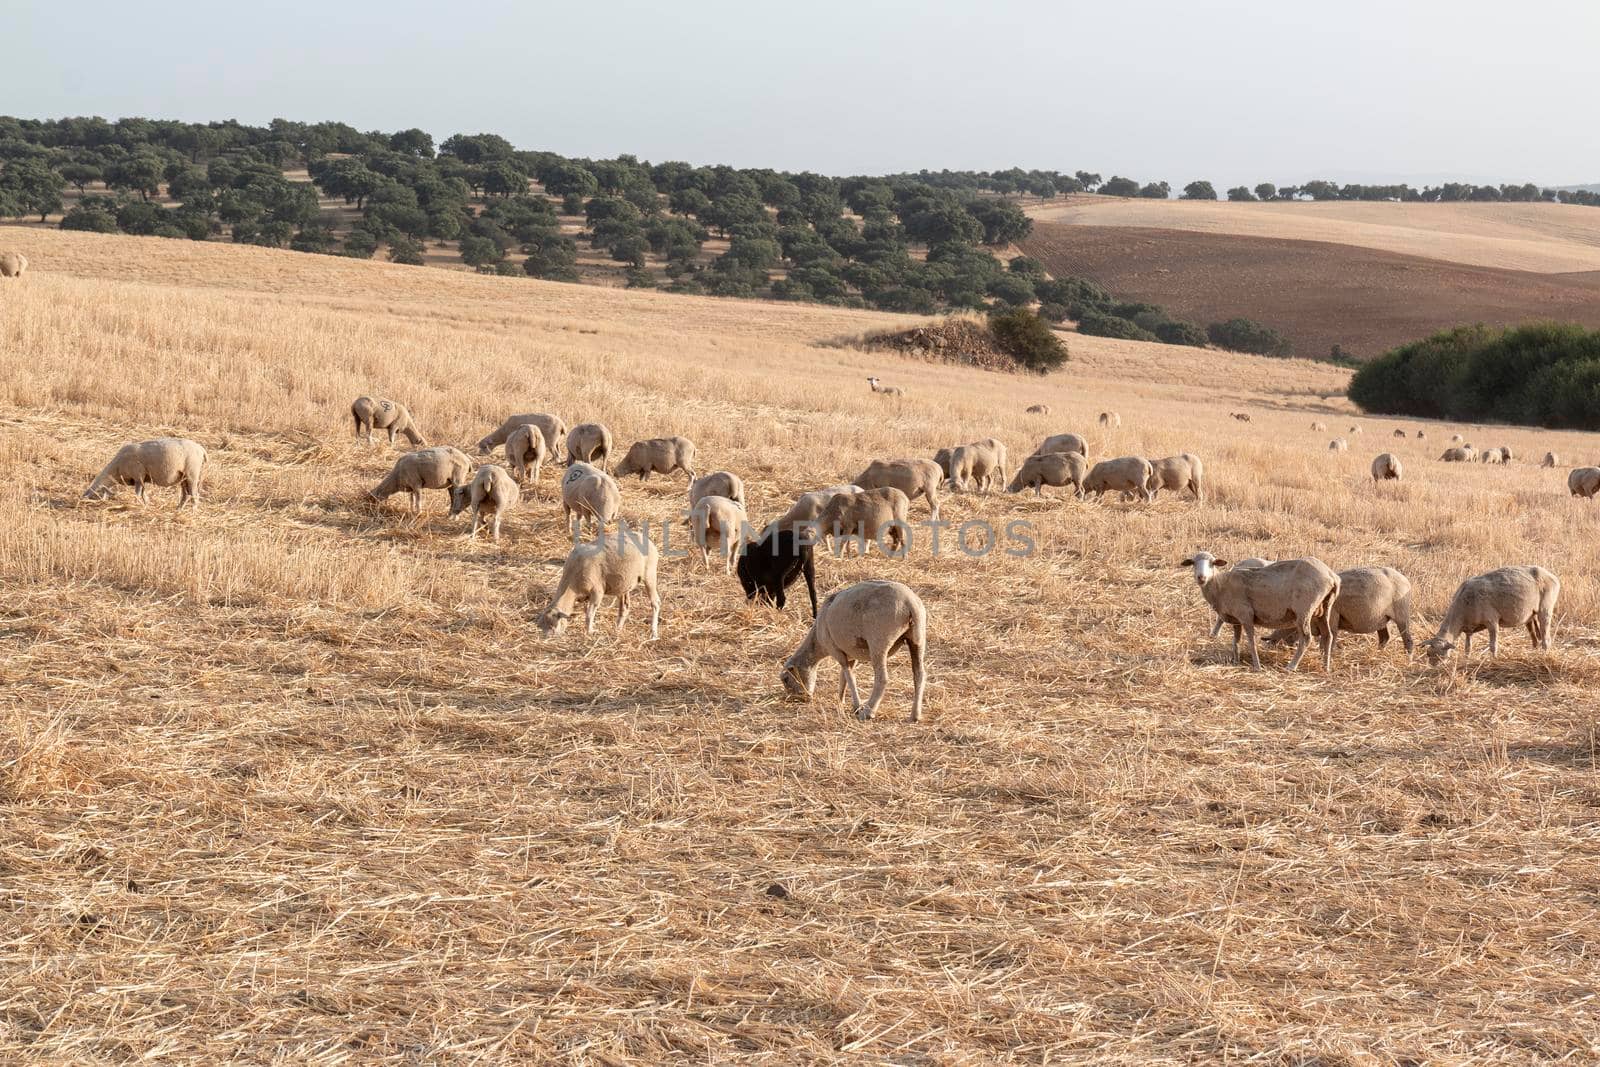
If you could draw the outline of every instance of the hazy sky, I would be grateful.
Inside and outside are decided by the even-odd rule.
[[[1121,173],[1143,180],[1296,183],[1318,175],[1346,181],[1529,180],[1552,184],[1600,181],[1594,129],[1600,0],[1352,0],[1323,4],[1222,0],[1023,0],[890,2],[682,0],[541,3],[356,0],[243,4],[166,0],[152,7],[90,0],[0,0],[0,111],[31,118],[89,114],[210,120],[339,119],[366,129],[424,128],[441,138],[453,132],[498,132],[520,146],[595,157],[617,155],[848,173],[1017,166]]]

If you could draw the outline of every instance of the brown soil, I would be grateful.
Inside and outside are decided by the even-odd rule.
[[[1020,244],[1024,252],[1041,260],[1055,276],[1076,275],[1093,279],[1120,298],[1158,303],[1174,315],[1204,324],[1240,315],[1266,323],[1291,338],[1297,355],[1324,357],[1336,343],[1352,358],[1369,359],[1392,347],[1465,322],[1504,325],[1539,319],[1574,321],[1600,329],[1600,272],[1545,274],[1456,264],[1340,244],[1159,229],[1036,223],[1032,235]]]

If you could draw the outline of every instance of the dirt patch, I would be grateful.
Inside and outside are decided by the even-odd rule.
[[[1572,321],[1600,329],[1600,272],[1546,274],[1456,264],[1340,244],[1159,229],[1036,223],[1032,235],[1020,244],[1024,252],[1041,260],[1053,274],[1089,277],[1121,298],[1159,303],[1176,316],[1205,324],[1238,315],[1258,320],[1289,336],[1298,356],[1325,357],[1335,343],[1352,358],[1369,359],[1394,346],[1461,324],[1511,325],[1537,319]]]
[[[1017,372],[1020,368],[1014,358],[1002,349],[986,323],[975,318],[953,317],[933,323],[902,330],[870,333],[851,340],[848,345],[866,351],[888,351],[917,358],[1010,372]]]

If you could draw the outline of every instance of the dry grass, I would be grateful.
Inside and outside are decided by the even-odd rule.
[[[1594,506],[1566,497],[1563,471],[1432,464],[1450,427],[1401,445],[1374,419],[1348,455],[1329,455],[1312,417],[1344,430],[1337,370],[1077,338],[1069,371],[1042,381],[818,347],[818,341],[899,322],[886,316],[491,279],[253,249],[28,231],[36,275],[0,288],[0,583],[0,805],[0,1057],[9,1061],[630,1062],[1514,1062],[1595,1059],[1597,863],[1594,688],[1599,682]],[[747,606],[732,582],[680,560],[664,566],[664,632],[541,640],[528,621],[552,588],[564,548],[550,473],[498,546],[468,543],[434,496],[420,519],[356,503],[393,457],[349,438],[348,399],[368,389],[406,399],[435,440],[470,443],[505,412],[542,409],[610,422],[622,441],[672,430],[695,438],[705,463],[744,474],[758,518],[880,456],[996,433],[1018,454],[1047,432],[1084,430],[1096,453],[1197,451],[1207,458],[1216,498],[1146,507],[958,496],[946,516],[1031,519],[1037,555],[819,561],[824,588],[879,574],[908,580],[931,608],[929,719],[911,727],[903,659],[878,722],[783,699],[775,671],[806,619]],[[1330,675],[1232,668],[1177,558],[1202,544],[1220,553],[1316,554],[1336,566],[1392,562],[1415,578],[1424,614],[1436,618],[1458,578],[1500,563],[1538,561],[1564,577],[1557,652],[1536,656],[1514,637],[1499,661],[1436,674],[1350,639]],[[189,433],[211,448],[212,490],[200,513],[76,499],[115,444],[160,432]],[[1592,437],[1473,429],[1472,441],[1593,461]],[[679,481],[626,485],[625,513],[665,519],[679,506]],[[1410,479],[1374,490],[1366,462],[1399,444]],[[875,371],[912,389],[905,402],[870,395],[862,378]],[[1124,416],[1109,437],[1092,420],[1106,407]]]
[[[1343,244],[1465,264],[1542,273],[1600,271],[1600,211],[1590,207],[1554,204],[1316,202],[1312,203],[1240,203],[1200,201],[1126,199],[1085,195],[1028,204],[1027,212],[1038,220],[1102,226],[1150,227]]]

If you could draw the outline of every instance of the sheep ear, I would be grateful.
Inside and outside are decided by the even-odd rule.
[[[1178,566],[1180,568],[1188,568],[1193,566],[1195,562],[1192,557],[1183,560]]]
[[[1224,568],[1230,566],[1229,561],[1222,559],[1214,559],[1212,562],[1213,566],[1217,568]]]

